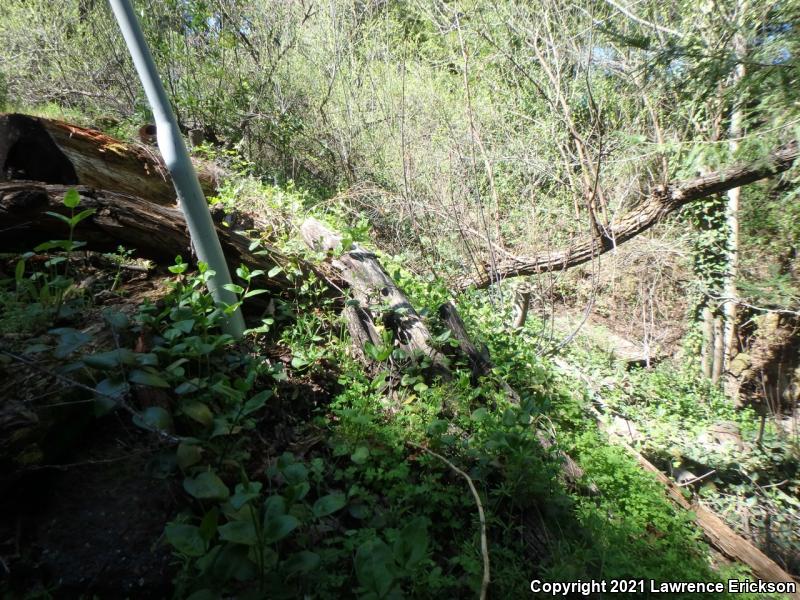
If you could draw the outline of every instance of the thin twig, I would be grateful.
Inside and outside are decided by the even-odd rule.
[[[658,31],[681,38],[685,37],[681,32],[662,26],[639,17],[627,8],[611,0],[605,0],[607,4],[608,4],[630,19],[640,24]]]
[[[481,500],[473,481],[467,473],[460,469],[445,457],[428,448],[410,441],[406,443],[413,447],[428,453],[442,461],[455,472],[460,475],[466,480],[477,505],[481,529],[481,548],[483,559],[483,575],[480,596],[480,600],[486,600],[488,588],[490,581],[490,563],[489,558],[485,516]]]
[[[126,455],[105,459],[92,459],[80,462],[61,464],[52,464],[40,465],[24,468],[24,472],[52,469],[53,470],[65,471],[72,468],[76,468],[88,466],[110,464],[126,460],[135,456],[154,452],[153,448],[139,451],[127,453]]]

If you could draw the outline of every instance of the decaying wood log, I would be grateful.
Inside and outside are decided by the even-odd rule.
[[[170,177],[156,148],[140,144],[127,144],[97,131],[72,125],[61,121],[20,114],[0,114],[0,181],[21,180],[37,181],[50,184],[79,185],[137,196],[158,204],[173,205],[176,201],[176,195]],[[214,193],[220,175],[211,164],[195,161],[202,189],[207,195]]]
[[[676,210],[696,200],[743,186],[788,170],[800,156],[800,147],[796,142],[777,149],[764,159],[714,172],[692,180],[655,188],[645,200],[631,211],[616,220],[605,229],[601,238],[596,237],[590,238],[563,250],[546,252],[532,256],[498,258],[492,267],[479,274],[466,275],[454,281],[454,289],[462,290],[470,287],[485,288],[502,279],[564,270],[587,262],[644,232]]]
[[[61,202],[69,189],[77,189],[81,199],[78,210],[95,209],[95,214],[82,221],[75,230],[75,239],[86,242],[89,249],[112,252],[120,245],[137,250],[137,256],[171,262],[179,254],[189,261],[192,255],[190,239],[183,215],[179,209],[155,204],[135,196],[84,187],[15,181],[0,183],[0,249],[20,252],[30,250],[39,243],[53,239],[64,239],[67,233],[64,223],[45,212],[49,211],[70,215]],[[232,271],[241,264],[269,271],[274,265],[285,266],[289,260],[278,251],[262,245],[259,250],[267,253],[259,256],[250,250],[251,239],[225,228],[218,228],[217,232]],[[282,272],[266,280],[258,280],[257,285],[273,292],[282,292],[294,286]],[[301,269],[316,270],[310,265],[301,265]]]
[[[454,304],[450,301],[441,305],[438,312],[440,318],[443,323],[450,331],[452,336],[458,343],[461,354],[466,357],[469,363],[474,379],[490,373],[493,366],[489,357],[488,351],[485,346],[479,349],[473,342],[467,332],[466,327]]]
[[[351,311],[349,316],[358,317],[348,319],[351,334],[356,331],[353,337],[361,342],[381,340],[374,326],[375,319],[378,315],[385,326],[392,330],[401,347],[408,352],[420,352],[431,359],[434,372],[445,377],[449,374],[448,359],[438,350],[431,346],[431,336],[429,330],[405,295],[384,270],[374,254],[354,244],[352,248],[337,257],[331,257],[331,264],[349,286],[354,300],[358,302],[357,311]],[[341,248],[342,238],[316,219],[309,218],[299,227],[302,237],[306,244],[314,250],[331,253]]]

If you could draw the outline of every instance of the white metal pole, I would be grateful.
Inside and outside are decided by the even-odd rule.
[[[234,304],[237,300],[236,295],[222,286],[231,283],[231,276],[204,196],[171,107],[139,24],[129,0],[108,0],[119,25],[154,115],[158,146],[174,184],[198,258],[207,264],[216,274],[209,281],[209,290],[217,303]],[[225,330],[235,338],[240,338],[244,331],[244,321],[239,308],[234,313],[228,316],[225,323]]]

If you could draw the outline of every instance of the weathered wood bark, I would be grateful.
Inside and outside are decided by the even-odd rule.
[[[178,254],[189,260],[192,255],[190,239],[183,215],[179,209],[155,204],[137,197],[79,186],[52,185],[24,181],[0,182],[0,248],[13,251],[31,251],[38,243],[54,239],[63,239],[67,233],[64,223],[45,212],[49,211],[70,215],[61,202],[68,189],[77,189],[81,199],[79,210],[94,208],[97,212],[80,223],[75,232],[75,239],[86,242],[88,248],[103,251],[114,251],[120,245],[137,250],[137,256],[171,262]],[[224,228],[218,228],[217,232],[230,267],[234,269],[242,264],[267,270],[276,265],[285,265],[288,261],[281,253],[268,247],[260,247],[268,253],[258,256],[249,250],[251,239]],[[259,280],[258,285],[274,292],[286,290],[294,286],[282,272],[264,282]],[[310,265],[301,265],[305,269],[314,270]]]
[[[137,196],[158,204],[173,205],[177,200],[171,180],[157,148],[139,144],[127,144],[97,131],[76,126],[61,121],[19,114],[0,114],[0,181],[29,180],[52,184],[79,185]],[[201,161],[194,161],[204,193],[214,193],[219,175],[212,166]]]
[[[526,324],[530,304],[530,300],[532,293],[530,289],[516,289],[514,299],[514,315],[512,327],[516,329],[521,329]]]
[[[364,341],[381,340],[373,325],[375,316],[380,314],[384,324],[393,331],[402,348],[411,352],[421,352],[430,358],[435,372],[441,375],[448,375],[448,359],[440,352],[431,346],[431,336],[429,330],[405,295],[385,272],[374,254],[355,245],[352,249],[331,260],[331,264],[346,282],[358,304],[358,325],[350,325],[359,331],[354,337]],[[300,227],[302,238],[309,247],[318,251],[331,252],[340,247],[342,238],[316,219],[308,218]]]
[[[724,362],[724,333],[723,319],[722,315],[715,315],[713,325],[714,335],[713,358],[711,377],[712,383],[717,383],[722,375]]]
[[[800,155],[800,148],[795,142],[777,149],[762,160],[717,171],[689,181],[656,187],[645,201],[610,225],[602,238],[590,238],[566,249],[529,256],[498,258],[493,269],[487,266],[483,273],[461,276],[454,283],[455,289],[465,289],[469,287],[485,288],[504,278],[564,270],[585,263],[644,232],[676,210],[694,201],[757,181],[788,170]]]
[[[485,346],[479,349],[473,342],[467,332],[466,327],[453,302],[446,302],[440,306],[438,313],[440,318],[444,324],[450,331],[453,338],[459,342],[459,351],[468,361],[475,380],[479,377],[490,373],[493,366],[489,357],[488,351]]]

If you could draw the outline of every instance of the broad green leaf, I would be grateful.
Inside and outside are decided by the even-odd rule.
[[[50,241],[44,242],[34,247],[34,251],[39,252],[46,252],[50,250],[56,249],[65,250],[68,244],[68,240],[52,240]]]
[[[202,458],[203,449],[199,444],[190,444],[182,442],[178,446],[176,453],[177,461],[178,465],[181,469],[185,469],[199,462]]]
[[[120,331],[128,328],[130,321],[129,317],[123,312],[109,308],[105,308],[102,312],[102,315],[105,321],[114,329]]]
[[[86,365],[101,370],[108,370],[116,368],[122,365],[132,365],[136,363],[136,356],[134,352],[126,348],[119,348],[114,350],[92,354],[83,357],[83,360]]]
[[[286,500],[290,505],[301,500],[307,495],[310,490],[310,484],[306,481],[304,481],[293,485],[289,485],[285,488],[284,493]]]
[[[59,328],[49,330],[49,333],[58,336],[58,343],[54,353],[54,357],[60,359],[66,358],[70,354],[90,341],[93,336],[71,328]]]
[[[395,541],[393,549],[394,556],[398,564],[407,569],[413,569],[425,556],[429,544],[428,527],[428,520],[423,517],[416,517],[408,522],[400,531],[398,537]]]
[[[481,421],[488,416],[488,411],[485,407],[481,407],[472,412],[471,419],[475,421]]]
[[[202,556],[205,552],[205,542],[200,534],[199,528],[193,525],[178,523],[169,523],[165,529],[165,534],[169,543],[181,553],[187,556],[194,557]]]
[[[319,498],[314,504],[312,510],[315,517],[320,518],[331,514],[343,508],[346,504],[346,498],[344,494],[340,493],[333,493]]]
[[[235,490],[235,494],[230,498],[230,502],[233,507],[238,510],[239,509],[250,501],[258,497],[262,488],[262,482],[249,482],[245,484],[243,483],[237,484]]]
[[[394,558],[390,549],[382,540],[376,538],[363,543],[357,550],[355,558],[355,569],[357,578],[361,586],[374,593],[380,598],[384,597],[390,590],[394,581],[394,577],[391,571],[394,562]]]
[[[319,554],[308,551],[302,551],[293,554],[282,564],[282,571],[289,575],[300,573],[307,573],[312,571],[318,567],[321,561]]]
[[[229,498],[229,489],[215,473],[211,471],[205,471],[192,478],[185,478],[183,485],[184,489],[192,496],[199,499],[222,500]]]
[[[70,223],[70,219],[66,216],[52,211],[46,211],[45,215],[46,214],[53,217],[58,219],[65,223],[67,225],[71,224]]]
[[[236,294],[241,294],[244,292],[244,288],[241,286],[236,284],[230,283],[232,284],[227,284],[223,285],[223,288]]]
[[[164,408],[157,406],[153,406],[145,409],[133,417],[134,424],[145,429],[164,431],[172,431],[172,420],[170,415]]]
[[[264,543],[269,544],[279,541],[289,535],[294,529],[298,527],[299,523],[298,519],[291,515],[273,515],[266,519],[263,535],[264,539]]]
[[[299,356],[294,356],[291,361],[291,366],[296,369],[303,367],[309,364],[310,361],[306,360],[306,359]]]
[[[213,414],[207,405],[198,401],[190,401],[181,403],[181,411],[192,419],[206,427],[213,425],[214,416]]]
[[[272,495],[265,500],[264,505],[265,520],[273,517],[274,516],[286,514],[286,503],[284,498],[279,495]]]
[[[116,407],[119,399],[123,397],[129,390],[129,384],[123,379],[119,378],[105,378],[99,382],[95,388],[96,394],[94,412],[97,417],[102,416],[108,413]]]
[[[17,261],[15,268],[15,281],[20,282],[23,278],[24,274],[26,265],[25,259],[21,259]]]
[[[78,206],[80,202],[80,198],[79,193],[74,188],[67,191],[62,201],[63,205],[68,208],[73,209]]]
[[[73,216],[69,219],[69,223],[71,227],[74,227],[82,221],[92,215],[96,213],[96,209],[92,208],[93,209],[88,209],[84,210],[77,214]]]
[[[219,537],[224,540],[243,545],[252,546],[257,543],[257,536],[255,527],[252,521],[234,521],[224,524],[218,528]]]
[[[295,484],[307,481],[308,475],[307,467],[301,463],[294,463],[289,465],[281,471],[289,484]]]
[[[364,446],[359,446],[350,456],[351,460],[356,464],[360,465],[365,463],[369,456],[369,449]]]
[[[136,369],[129,374],[129,381],[136,384],[145,385],[153,387],[165,388],[169,388],[170,384],[160,376],[150,371]]]
[[[244,405],[241,413],[246,416],[262,408],[266,402],[273,394],[272,390],[263,390],[258,393],[247,401]]]
[[[159,362],[157,354],[150,352],[152,353],[137,353],[135,356],[135,363],[139,366],[150,366],[157,367]]]
[[[173,324],[173,327],[181,331],[182,332],[187,334],[191,332],[195,324],[195,319],[191,318],[190,319],[186,319],[178,321]]]
[[[185,381],[179,385],[174,390],[176,394],[181,395],[194,392],[199,390],[205,387],[207,383],[205,379],[193,378],[191,380]]]
[[[202,538],[208,542],[212,540],[217,531],[218,522],[220,513],[219,508],[215,506],[205,514],[200,524],[199,531]]]
[[[282,272],[282,268],[279,266],[274,266],[268,271],[267,275],[269,278],[273,278],[281,272]]]

